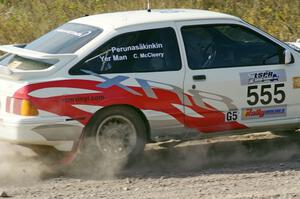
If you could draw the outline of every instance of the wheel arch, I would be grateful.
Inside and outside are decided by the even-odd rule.
[[[96,119],[96,115],[101,113],[101,112],[105,111],[109,109],[120,108],[124,107],[129,108],[137,112],[141,118],[144,122],[146,129],[146,137],[148,142],[152,141],[151,140],[151,130],[149,122],[144,113],[138,108],[134,106],[126,104],[121,104],[117,105],[113,105],[107,106],[96,111],[90,119],[87,124],[84,128],[84,133],[86,133]]]

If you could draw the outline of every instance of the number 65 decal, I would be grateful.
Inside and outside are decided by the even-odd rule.
[[[275,84],[273,90],[271,84],[263,85],[260,86],[260,95],[258,94],[259,86],[255,85],[256,86],[250,86],[248,87],[247,96],[248,100],[247,101],[248,105],[253,106],[257,104],[259,102],[261,102],[261,104],[266,105],[270,104],[273,100],[276,104],[280,104],[284,102],[286,97],[286,95],[283,89],[281,88],[284,88],[284,84],[282,83],[280,84]]]
[[[237,121],[239,116],[239,115],[238,111],[230,111],[226,113],[225,116],[225,120],[226,122]]]

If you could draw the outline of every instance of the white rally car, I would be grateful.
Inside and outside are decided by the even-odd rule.
[[[6,53],[0,60],[0,139],[24,145],[44,145],[51,146],[60,151],[76,152],[82,143],[91,138],[88,145],[100,155],[110,158],[121,157],[131,159],[142,153],[145,143],[155,136],[182,133],[193,130],[208,134],[216,132],[251,132],[260,130],[281,131],[294,131],[300,127],[300,53],[297,47],[298,43],[288,44],[280,41],[237,17],[219,13],[200,10],[172,9],[170,10],[134,11],[103,14],[79,18],[65,24],[26,45],[1,45],[0,50]]]

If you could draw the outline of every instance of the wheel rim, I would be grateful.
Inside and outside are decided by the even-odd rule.
[[[136,145],[137,141],[137,136],[136,129],[132,122],[123,116],[117,115],[112,116],[108,117],[101,122],[97,130],[96,139],[96,143],[98,148],[103,155],[111,159],[118,159],[123,158],[127,156],[132,152]]]

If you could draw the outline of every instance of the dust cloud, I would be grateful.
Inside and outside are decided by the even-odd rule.
[[[36,153],[35,153],[30,149],[22,146],[11,144],[0,142],[0,186],[19,185],[24,185],[33,183],[38,181],[42,179],[43,175],[51,169],[40,160]]]
[[[85,145],[72,164],[67,166],[63,165],[61,176],[84,179],[95,179],[99,180],[106,179],[112,179],[126,177],[144,177],[173,175],[179,176],[190,171],[203,171],[203,173],[212,169],[219,169],[237,167],[242,169],[244,164],[246,168],[253,164],[259,165],[268,162],[276,164],[300,157],[300,137],[283,137],[275,136],[270,133],[256,133],[256,134],[216,137],[217,138],[198,139],[183,141],[171,141],[148,144],[145,150],[144,155],[135,161],[128,164],[126,159],[116,157],[108,159],[100,155],[99,151],[93,144],[93,140],[86,140]],[[0,185],[13,185],[31,183],[39,181],[44,178],[45,174],[53,172],[53,169],[58,169],[49,164],[45,163],[37,154],[28,148],[16,145],[4,143],[0,143]],[[44,158],[48,158],[49,154],[44,154]]]
[[[225,136],[213,138],[192,140],[188,141],[178,142],[180,144],[175,145],[171,142],[165,143],[158,143],[147,146],[144,157],[134,167],[135,169],[125,175],[129,175],[135,172],[138,172],[143,175],[165,175],[169,172],[178,174],[190,171],[201,171],[205,172],[210,169],[214,169],[238,167],[253,165],[257,165],[268,162],[276,164],[287,161],[293,158],[300,158],[300,134],[298,137],[281,137],[273,135],[267,131],[263,133],[259,133],[233,136]]]
[[[251,134],[219,137],[202,139],[182,140],[176,140],[156,143],[147,145],[144,154],[135,161],[127,163],[127,160],[121,158],[113,160],[109,160],[99,156],[99,151],[92,144],[92,140],[87,141],[87,147],[78,157],[68,170],[67,175],[74,177],[93,179],[110,179],[126,177],[133,177],[137,175],[142,177],[153,176],[163,176],[172,173],[177,175],[191,171],[201,171],[205,172],[210,169],[216,169],[248,166],[252,164],[259,164],[263,162],[278,163],[284,162],[296,157],[300,157],[300,138],[292,137],[282,137],[273,135],[268,132]]]
[[[127,161],[117,157],[113,160],[107,160],[103,157],[99,156],[99,151],[87,140],[85,149],[79,153],[74,161],[68,165],[61,164],[62,156],[57,156],[49,151],[45,150],[38,151],[38,149],[33,150],[29,148],[19,145],[0,142],[0,186],[13,186],[18,185],[23,186],[33,184],[50,178],[62,176],[69,177],[93,179],[111,179],[116,177],[125,166]]]
[[[92,137],[84,140],[84,146],[81,147],[81,149],[77,155],[76,159],[74,161],[69,167],[65,174],[69,176],[82,178],[95,179],[111,179],[116,178],[119,174],[127,165],[127,159],[117,155],[118,154],[111,154],[109,158],[104,157],[100,152],[95,143],[95,138]]]

